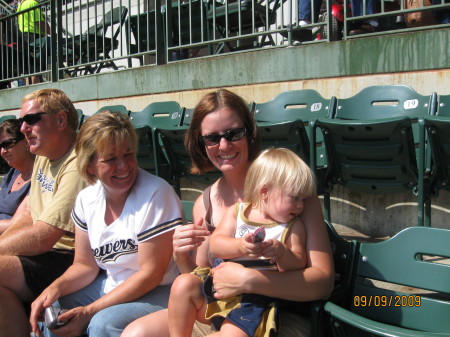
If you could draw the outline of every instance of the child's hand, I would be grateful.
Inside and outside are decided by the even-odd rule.
[[[239,249],[242,255],[242,256],[246,256],[252,258],[257,258],[261,256],[262,254],[262,250],[263,242],[254,243],[253,241],[253,237],[251,233],[249,233],[244,236],[238,239],[239,241],[240,239],[239,245]]]
[[[275,239],[267,239],[269,240],[263,242],[263,246],[260,248],[262,248],[261,255],[267,258],[270,258],[270,263],[275,264],[279,258],[280,258],[284,255],[287,248],[286,247],[283,243]]]

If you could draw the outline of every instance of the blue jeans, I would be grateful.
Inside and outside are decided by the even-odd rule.
[[[298,3],[299,20],[307,20],[316,23],[318,20],[319,12],[322,5],[322,0],[313,0],[314,12],[314,20],[311,20],[311,0],[299,0]]]
[[[375,11],[374,0],[366,0],[366,11],[364,14],[363,9],[363,0],[350,0],[350,1],[352,8],[352,16],[355,17],[366,15],[375,14]]]
[[[157,311],[167,308],[169,295],[171,285],[159,286],[135,301],[127,303],[118,304],[104,309],[95,314],[92,318],[85,333],[90,337],[119,337],[126,326],[138,318]],[[69,309],[90,304],[101,297],[106,294],[102,290],[106,278],[106,274],[102,273],[88,286],[72,294],[62,297],[58,301],[60,306],[65,309]],[[56,336],[47,329],[45,329],[45,337]]]
[[[442,10],[438,10],[432,12],[434,13],[437,23],[441,24],[450,23],[450,9],[446,9]],[[435,5],[441,4],[442,3],[441,0],[432,0],[432,4]],[[447,0],[445,0],[444,3],[449,3],[449,1]]]

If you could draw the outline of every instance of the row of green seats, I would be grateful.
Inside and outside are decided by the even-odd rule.
[[[431,225],[431,198],[437,195],[439,190],[448,186],[446,159],[446,150],[443,144],[445,133],[433,131],[433,137],[429,136],[431,131],[430,120],[439,118],[440,123],[445,123],[449,109],[448,96],[434,94],[422,96],[409,86],[401,85],[369,86],[352,97],[324,99],[316,90],[301,90],[282,92],[271,101],[263,103],[253,103],[253,109],[260,125],[269,124],[273,131],[276,124],[284,124],[279,135],[271,138],[275,133],[266,132],[262,127],[263,144],[275,146],[286,146],[293,149],[308,162],[316,174],[318,182],[318,193],[324,195],[325,218],[331,220],[330,194],[336,184],[357,192],[373,194],[384,194],[399,193],[407,190],[417,195],[418,212],[417,225]],[[432,125],[437,128],[437,121]],[[296,141],[288,141],[289,137]],[[284,137],[283,141],[276,141]]]
[[[380,194],[404,192],[408,190],[417,195],[418,211],[418,225],[431,225],[431,198],[437,195],[438,191],[448,186],[448,150],[445,146],[447,133],[444,125],[449,114],[448,96],[434,94],[422,96],[406,85],[369,86],[350,98],[325,98],[316,91],[308,89],[282,92],[270,101],[261,103],[251,102],[249,107],[255,116],[262,139],[262,149],[273,146],[290,148],[311,165],[317,177],[319,194],[324,194],[325,219],[331,220],[330,194],[334,186],[338,184],[359,192]],[[142,167],[167,180],[179,191],[181,177],[207,184],[211,183],[221,175],[217,171],[198,176],[190,174],[191,161],[184,147],[184,135],[190,124],[193,109],[180,106],[176,101],[151,103],[141,111],[129,111],[125,106],[108,106],[100,110],[112,109],[129,115],[138,133],[140,142],[138,156]]]
[[[422,96],[407,86],[377,86],[364,89],[355,96],[344,99],[335,98],[325,99],[313,90],[290,91],[282,93],[269,102],[261,103],[250,102],[249,107],[254,112],[262,137],[262,146],[288,146],[309,162],[321,181],[322,192],[326,197],[336,183],[366,193],[394,193],[398,190],[409,190],[421,195],[424,201],[449,185],[450,159],[450,96],[436,95]],[[327,220],[327,226],[333,251],[336,280],[335,288],[329,300],[313,302],[311,313],[311,336],[450,336],[450,327],[447,318],[450,312],[449,264],[445,262],[450,258],[446,243],[450,238],[450,230],[426,227],[411,227],[380,243],[366,243],[344,240]],[[176,102],[158,102],[151,104],[141,111],[128,113],[139,135],[140,142],[139,155],[146,158],[148,169],[170,181],[179,188],[179,178],[189,176],[190,160],[184,148],[183,139],[190,122],[192,109],[183,108]],[[182,207],[192,221],[192,202],[184,202]],[[196,179],[204,179],[205,183],[212,182],[218,175],[218,171]]]

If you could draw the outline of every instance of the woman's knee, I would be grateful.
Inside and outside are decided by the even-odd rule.
[[[170,293],[172,295],[180,295],[184,297],[193,294],[197,294],[200,290],[202,283],[201,279],[197,276],[193,274],[182,274],[178,276],[172,285]]]
[[[139,323],[135,321],[126,327],[126,328],[122,334],[121,337],[146,337],[146,332],[147,332],[149,328],[147,325]]]
[[[136,320],[127,326],[123,333],[122,333],[121,337],[169,337],[168,320],[168,314],[167,310],[161,310],[148,315],[144,316]]]

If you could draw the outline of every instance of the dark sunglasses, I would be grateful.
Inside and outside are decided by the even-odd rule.
[[[0,148],[6,150],[8,150],[15,146],[17,143],[23,139],[25,138],[23,137],[19,138],[12,138],[4,141],[0,143]]]
[[[236,129],[231,129],[227,130],[224,134],[211,134],[203,136],[201,136],[201,139],[204,145],[209,145],[209,146],[218,144],[221,140],[223,138],[224,138],[228,141],[233,141],[231,142],[237,141],[243,138],[246,134],[246,129],[244,128],[234,128]]]
[[[29,125],[33,125],[40,121],[42,117],[40,116],[47,113],[43,112],[37,112],[39,113],[29,114],[25,115],[23,118],[19,118],[20,125],[22,125],[24,122],[28,124]]]

